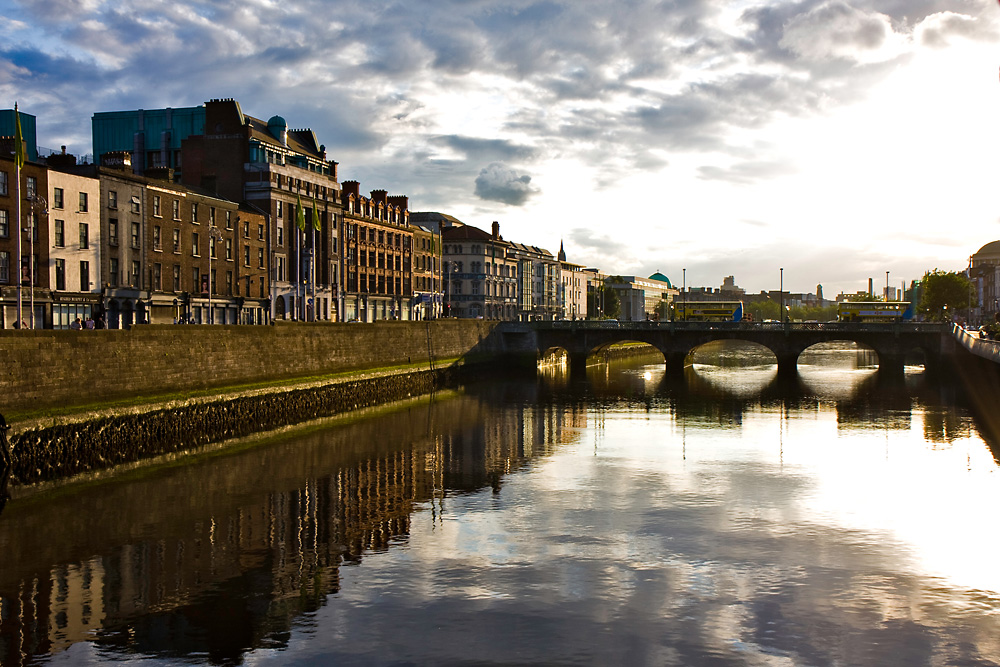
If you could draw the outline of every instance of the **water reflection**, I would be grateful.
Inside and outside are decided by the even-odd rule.
[[[123,478],[12,502],[0,520],[0,664],[145,659],[158,664],[468,663],[791,664],[992,664],[1000,659],[1000,578],[994,573],[988,534],[976,510],[997,503],[996,463],[956,390],[926,382],[879,383],[866,368],[816,368],[813,379],[779,377],[765,364],[721,367],[698,362],[681,376],[664,374],[661,360],[591,368],[583,383],[554,368],[535,377],[471,385],[462,393],[262,436],[191,465],[151,469]],[[851,372],[867,378],[832,389]]]

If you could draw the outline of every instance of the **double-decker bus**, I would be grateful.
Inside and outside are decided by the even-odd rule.
[[[674,319],[678,321],[704,321],[727,322],[740,322],[743,318],[743,305],[742,301],[701,302],[697,301],[675,301],[673,305],[674,309]]]
[[[914,316],[914,308],[910,302],[841,302],[838,306],[838,321],[843,322],[890,322],[911,321]]]

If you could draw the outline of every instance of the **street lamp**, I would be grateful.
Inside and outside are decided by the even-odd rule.
[[[35,192],[28,196],[30,204],[28,214],[28,226],[22,230],[28,233],[29,239],[29,248],[28,267],[30,294],[29,328],[34,330],[34,277],[35,267],[33,247],[38,225],[38,218],[47,215],[48,211],[46,200]],[[19,319],[18,326],[20,326],[21,313],[18,313]],[[19,275],[19,286],[22,281]]]
[[[783,267],[778,269],[780,273],[779,292],[779,313],[783,323],[785,321],[784,316],[785,311],[784,306],[783,283]]]
[[[209,243],[210,243],[209,254],[208,293],[208,324],[214,324],[214,314],[212,302],[212,293],[214,285],[212,273],[212,259],[215,252],[215,244],[223,239],[223,235],[220,229],[213,224],[208,227]]]

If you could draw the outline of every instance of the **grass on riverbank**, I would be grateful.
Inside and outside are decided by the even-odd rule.
[[[3,412],[4,419],[18,431],[61,423],[70,423],[99,416],[148,411],[172,407],[192,402],[209,401],[275,391],[288,391],[316,386],[415,371],[430,370],[427,362],[421,362],[366,369],[358,369],[327,374],[270,380],[197,389],[90,401],[75,404],[24,409],[13,409]],[[434,368],[439,369],[471,361],[469,357],[434,360]]]

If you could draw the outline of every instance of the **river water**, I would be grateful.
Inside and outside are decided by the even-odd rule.
[[[268,433],[198,455],[84,480],[11,501],[0,516],[0,664],[256,665],[373,664],[888,665],[1000,665],[1000,566],[996,558],[1000,477],[993,437],[978,425],[957,388],[931,382],[915,367],[902,378],[881,378],[860,351],[829,348],[802,359],[797,378],[778,378],[774,364],[741,353],[705,355],[681,377],[665,376],[661,363],[629,362],[590,367],[585,380],[551,366],[528,378],[489,378],[458,391]]]

